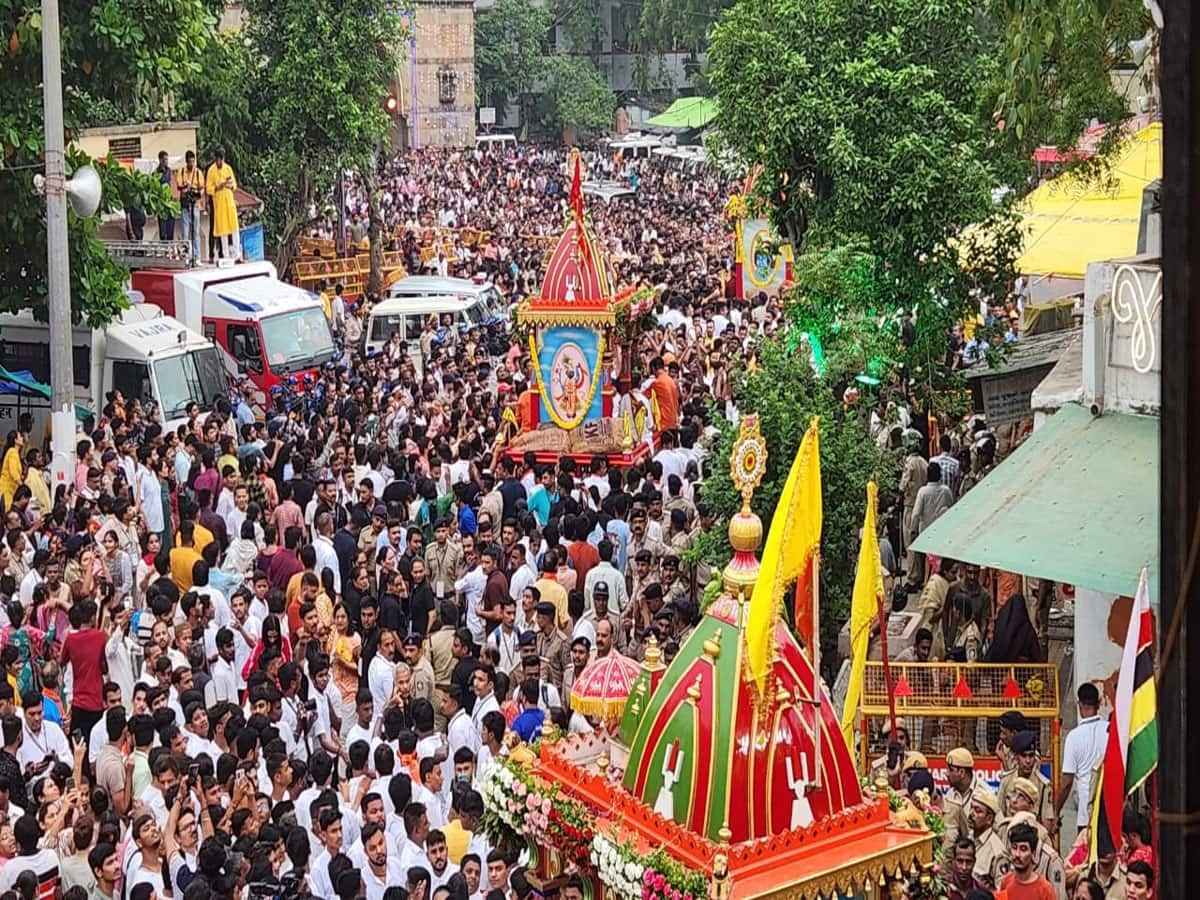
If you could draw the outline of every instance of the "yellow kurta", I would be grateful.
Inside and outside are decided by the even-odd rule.
[[[22,483],[23,477],[20,450],[14,446],[7,450],[0,465],[0,499],[3,503],[5,509],[11,507],[16,489]]]
[[[207,169],[206,182],[206,193],[213,199],[212,222],[212,234],[217,237],[234,234],[238,228],[237,213],[233,190],[236,186],[236,180],[231,166],[227,163],[220,165],[214,163]],[[231,187],[219,187],[227,179],[231,180]]]

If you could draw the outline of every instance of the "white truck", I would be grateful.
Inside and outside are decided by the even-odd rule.
[[[203,413],[211,410],[216,396],[229,396],[229,379],[215,344],[153,306],[135,302],[105,329],[73,328],[73,342],[76,405],[101,413],[109,391],[118,390],[128,399],[152,400],[161,408],[164,428],[173,430],[186,421],[186,409],[194,401]],[[0,364],[11,374],[25,373],[24,383],[50,384],[49,324],[37,321],[29,310],[0,314]],[[16,428],[20,417],[27,412],[32,418],[31,440],[49,447],[51,409],[49,398],[0,377],[0,434]]]
[[[260,414],[266,409],[270,390],[289,377],[313,374],[337,356],[330,325],[320,299],[312,293],[278,279],[275,267],[270,262],[246,262],[223,266],[201,266],[193,268],[169,268],[149,262],[145,268],[135,268],[130,277],[133,289],[142,293],[147,304],[154,305],[215,342],[222,351],[228,371],[245,373],[256,386],[255,411]]]

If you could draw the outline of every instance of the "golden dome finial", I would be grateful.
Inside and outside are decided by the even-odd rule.
[[[662,652],[657,639],[652,633],[647,638],[647,642],[644,654],[644,659],[643,668],[648,671],[656,671],[664,667],[661,661]]]
[[[712,637],[705,640],[702,645],[704,653],[710,658],[715,660],[720,654],[720,649],[721,633],[719,628],[713,632]]]
[[[759,417],[755,414],[748,414],[742,418],[739,434],[732,447],[730,458],[731,478],[743,498],[742,516],[750,514],[750,502],[755,490],[759,485],[765,473],[767,457],[766,446],[759,425]]]

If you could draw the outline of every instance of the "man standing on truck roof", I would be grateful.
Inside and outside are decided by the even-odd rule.
[[[161,183],[167,185],[169,189],[173,189],[173,173],[169,164],[169,159],[167,151],[163,150],[158,153],[158,166],[155,173]],[[174,240],[175,220],[172,216],[161,216],[157,218],[158,228],[159,240],[170,241]]]
[[[175,187],[178,192],[181,210],[182,240],[191,246],[193,263],[199,263],[201,258],[200,229],[200,202],[204,194],[205,187],[203,174],[197,165],[195,152],[189,149],[185,154],[185,165],[175,172]]]
[[[225,148],[217,147],[214,156],[214,161],[208,169],[206,179],[206,193],[212,200],[211,232],[216,241],[216,249],[222,258],[236,259],[238,251],[237,243],[238,221],[234,194],[237,184],[233,169],[225,160]]]

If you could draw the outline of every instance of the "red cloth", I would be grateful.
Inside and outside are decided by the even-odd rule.
[[[61,655],[61,664],[64,670],[69,663],[73,668],[73,693],[72,706],[84,711],[97,712],[104,710],[103,694],[106,635],[98,629],[88,628],[68,635],[64,642]]]
[[[1009,900],[1055,900],[1054,889],[1044,877],[1038,876],[1034,882],[1027,884],[1018,884],[1016,873],[1011,871],[1002,878],[999,889],[1004,892]]]
[[[577,576],[577,586],[582,589],[586,582],[587,575],[593,567],[599,564],[600,560],[599,554],[596,548],[586,541],[577,540],[568,545],[567,552]]]

